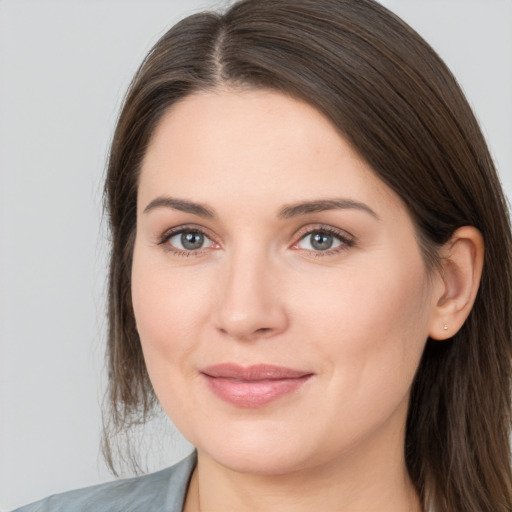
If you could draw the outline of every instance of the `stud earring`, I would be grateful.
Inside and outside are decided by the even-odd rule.
[[[448,325],[446,324],[445,323],[443,328],[445,331],[448,330]]]

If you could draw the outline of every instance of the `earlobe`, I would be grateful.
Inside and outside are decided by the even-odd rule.
[[[450,239],[441,250],[441,268],[439,272],[439,286],[436,286],[432,313],[430,320],[429,337],[438,340],[443,340],[454,336],[462,326],[467,318],[473,306],[479,287],[484,258],[484,245],[483,238],[479,230],[471,226],[464,226],[455,231]]]

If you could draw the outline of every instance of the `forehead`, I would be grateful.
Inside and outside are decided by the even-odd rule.
[[[362,201],[385,201],[401,208],[401,201],[377,176],[324,115],[308,103],[274,91],[263,90],[221,91],[192,94],[174,105],[163,117],[154,132],[144,158],[139,185],[139,195],[141,206],[162,193],[205,202],[228,199],[232,201],[242,198],[246,204],[261,205],[272,201],[289,202],[338,196],[347,196]]]

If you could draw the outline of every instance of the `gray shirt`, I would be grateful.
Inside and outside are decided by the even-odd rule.
[[[173,466],[152,474],[134,478],[116,481],[54,495],[26,506],[19,508],[12,512],[182,512],[185,497],[191,475],[197,461],[197,455],[195,451],[190,456]]]

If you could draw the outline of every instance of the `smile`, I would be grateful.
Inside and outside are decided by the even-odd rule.
[[[237,407],[252,408],[260,407],[272,402],[283,396],[298,390],[313,374],[308,372],[270,365],[256,365],[248,367],[244,367],[231,363],[226,363],[205,368],[200,371],[212,392],[221,399]]]

